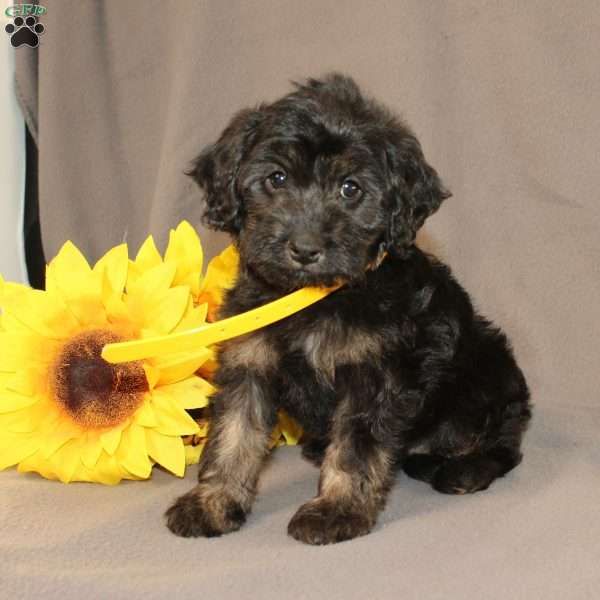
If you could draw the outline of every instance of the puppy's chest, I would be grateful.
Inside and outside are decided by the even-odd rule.
[[[260,376],[262,380],[269,385],[271,398],[278,408],[283,408],[302,425],[305,430],[318,436],[324,434],[339,400],[338,393],[340,382],[335,379],[340,366],[357,365],[366,361],[372,365],[378,363],[384,346],[384,334],[371,328],[363,328],[346,324],[338,317],[321,318],[315,319],[289,319],[286,323],[228,342],[220,361],[226,368],[242,369],[248,373]]]
[[[366,360],[372,360],[381,352],[382,346],[381,336],[376,332],[344,323],[340,318],[333,317],[326,319],[322,319],[308,327],[290,330],[284,338],[282,369],[295,361],[313,376],[323,385],[334,388],[336,368],[342,365],[353,364],[358,364]]]

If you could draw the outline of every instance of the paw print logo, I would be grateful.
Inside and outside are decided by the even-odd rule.
[[[7,24],[5,28],[6,33],[10,35],[10,39],[12,46],[16,48],[23,45],[27,45],[33,48],[37,47],[39,43],[39,35],[43,35],[45,28],[43,24],[37,23],[37,19],[33,16],[29,16],[24,19],[20,16],[16,16],[12,23]]]

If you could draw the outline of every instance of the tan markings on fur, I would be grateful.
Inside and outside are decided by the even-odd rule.
[[[223,426],[219,440],[219,445],[216,452],[216,462],[221,471],[225,472],[229,470],[236,471],[240,469],[251,471],[256,461],[262,459],[266,452],[266,445],[268,441],[268,434],[257,429],[247,417],[238,412],[230,412],[226,421]]]
[[[369,356],[379,354],[381,350],[381,339],[373,333],[359,329],[343,329],[339,321],[332,319],[319,325],[319,328],[312,331],[304,338],[303,348],[309,363],[332,384],[334,378],[336,365],[345,364],[357,364]]]
[[[423,442],[411,447],[407,451],[407,455],[418,454],[427,454],[431,453],[431,446],[429,442]]]
[[[320,496],[337,501],[344,501],[363,504],[367,507],[378,509],[383,501],[383,495],[390,479],[391,457],[390,453],[382,448],[374,448],[372,454],[368,459],[366,472],[352,472],[344,468],[342,463],[344,451],[343,444],[333,444],[328,447],[321,471],[320,488]]]
[[[208,515],[213,526],[224,532],[239,529],[240,523],[232,521],[228,514],[228,510],[233,500],[239,502],[239,499],[229,494],[226,487],[216,482],[200,482],[190,493],[198,504],[202,507],[203,511]]]
[[[232,466],[240,454],[243,454],[247,440],[244,434],[244,421],[239,412],[229,414],[226,422],[222,425],[219,440],[219,444],[216,456],[216,461],[219,466],[226,467]],[[250,431],[246,432],[251,435]]]
[[[340,462],[341,446],[336,444],[331,444],[328,448],[321,468],[320,491],[320,495],[340,499],[348,499],[352,496],[353,488],[352,476],[341,469]]]
[[[248,378],[231,396],[230,400],[237,407],[227,411],[223,419],[214,425],[218,433],[213,449],[214,457],[213,466],[202,473],[200,484],[207,495],[222,494],[236,500],[245,508],[249,508],[255,493],[255,486],[261,466],[267,454],[270,432],[261,427],[263,416],[260,412],[261,402],[256,396],[261,393],[258,385]]]
[[[265,339],[264,335],[258,333],[254,333],[229,341],[223,348],[221,359],[223,363],[233,367],[237,366],[251,369],[260,374],[264,374],[275,368],[277,361],[277,354],[274,348]]]
[[[390,477],[393,460],[392,454],[387,449],[381,448],[376,448],[372,457],[369,463],[369,478],[373,485],[379,488],[384,486],[387,484]]]

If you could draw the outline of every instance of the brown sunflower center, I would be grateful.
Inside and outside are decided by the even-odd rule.
[[[101,351],[105,344],[124,340],[113,332],[101,330],[92,330],[71,338],[63,348],[54,367],[53,387],[56,399],[65,411],[78,423],[87,428],[103,428],[115,426],[133,413],[142,402],[144,393],[148,391],[148,384],[142,364],[138,361],[121,364],[110,364],[101,357]]]

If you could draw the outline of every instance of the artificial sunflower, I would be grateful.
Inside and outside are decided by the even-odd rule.
[[[0,297],[2,309],[0,332],[0,469],[17,464],[18,471],[36,471],[46,477],[63,481],[96,481],[113,485],[122,479],[143,479],[150,476],[153,463],[158,463],[180,477],[185,470],[185,453],[182,436],[199,433],[200,427],[185,410],[206,407],[213,386],[193,373],[212,355],[206,348],[180,356],[110,365],[99,356],[106,343],[171,333],[204,324],[208,306],[194,304],[192,290],[200,287],[201,247],[189,224],[182,224],[172,235],[164,260],[158,255],[144,262],[154,244],[150,238],[130,264],[125,244],[112,249],[92,268],[74,245],[68,241],[47,268],[45,292],[5,282]]]
[[[108,343],[165,335],[205,325],[208,314],[215,315],[226,288],[233,284],[238,264],[237,252],[231,246],[209,263],[205,277],[201,275],[203,255],[199,238],[186,221],[171,232],[164,260],[150,236],[131,261],[125,244],[112,249],[92,267],[74,245],[68,241],[47,268],[45,292],[0,280],[0,470],[15,465],[21,472],[34,471],[50,479],[116,484],[122,479],[148,479],[155,462],[181,477],[187,464],[197,463],[204,447],[209,426],[204,410],[214,389],[206,379],[216,367],[211,348],[119,364],[109,364],[100,357],[103,346]],[[296,444],[302,430],[283,413],[273,433],[272,445]],[[195,420],[187,411],[194,411]]]
[[[278,421],[272,433],[271,442],[271,447],[278,447],[284,445],[297,445],[302,438],[303,430],[284,410],[278,410]]]
[[[217,321],[217,311],[223,301],[223,297],[226,290],[233,287],[238,270],[239,264],[239,254],[233,245],[230,245],[217,256],[212,259],[207,267],[206,273],[200,284],[198,293],[195,297],[196,303],[206,303],[208,306],[208,321]]]

